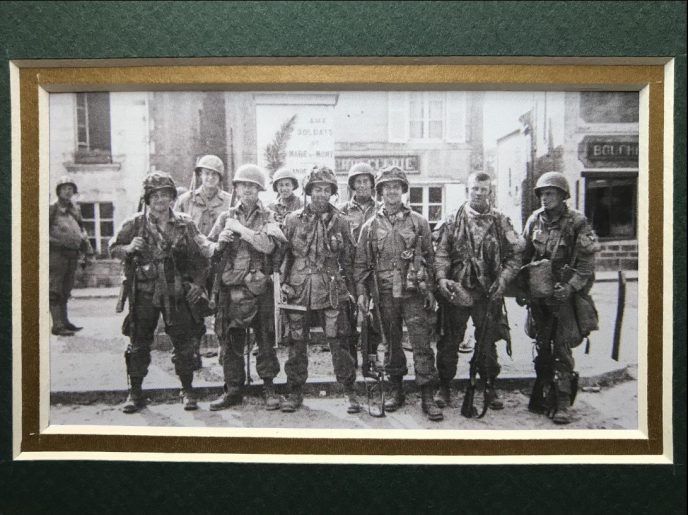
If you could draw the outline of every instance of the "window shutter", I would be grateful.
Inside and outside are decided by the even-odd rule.
[[[409,127],[408,112],[408,92],[388,92],[388,137],[390,142],[397,143],[407,142],[409,137],[408,132]]]
[[[446,115],[446,140],[449,142],[464,143],[466,140],[466,92],[451,91],[447,92]]]

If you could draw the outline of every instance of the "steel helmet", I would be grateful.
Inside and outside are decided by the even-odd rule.
[[[539,190],[549,187],[557,188],[565,193],[565,199],[570,198],[570,192],[568,182],[562,173],[553,171],[542,174],[537,181],[534,191],[539,197]]]
[[[253,183],[259,186],[260,191],[266,191],[266,175],[262,168],[254,164],[244,164],[237,169],[233,178],[232,183],[234,186],[239,182]]]
[[[144,202],[148,203],[149,196],[154,192],[165,189],[169,190],[173,193],[173,198],[177,198],[177,191],[176,186],[171,176],[164,172],[155,171],[147,175],[143,182],[144,194]]]
[[[216,172],[222,177],[224,177],[224,165],[222,160],[218,156],[214,155],[204,155],[199,159],[195,168],[195,171],[198,172],[203,168],[211,170]]]
[[[353,182],[355,178],[360,175],[369,175],[373,185],[375,182],[375,174],[373,169],[370,165],[366,163],[361,162],[353,165],[349,170],[347,179],[349,188],[353,189]]]
[[[59,191],[62,186],[67,185],[72,185],[73,189],[74,189],[74,193],[78,193],[78,189],[76,184],[70,177],[65,175],[65,176],[60,177],[56,185],[56,194],[60,195],[59,194]]]
[[[291,169],[284,167],[277,170],[274,174],[272,180],[272,187],[273,191],[277,192],[277,184],[280,180],[285,179],[289,179],[292,181],[295,190],[298,189],[299,184],[297,178]]]
[[[398,181],[402,182],[402,192],[406,193],[409,187],[409,183],[405,173],[397,166],[389,166],[378,171],[375,181],[375,188],[377,193],[381,195],[381,185],[387,182]]]
[[[304,186],[304,190],[307,195],[310,195],[312,186],[317,183],[325,183],[332,186],[332,195],[336,194],[338,190],[338,185],[335,174],[331,169],[325,166],[320,167],[314,166],[310,173],[306,178]]]

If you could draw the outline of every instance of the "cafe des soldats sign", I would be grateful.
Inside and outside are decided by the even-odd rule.
[[[639,147],[638,136],[586,136],[579,145],[578,154],[579,160],[588,168],[638,168]]]

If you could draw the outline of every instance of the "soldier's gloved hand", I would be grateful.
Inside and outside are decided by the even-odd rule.
[[[220,242],[225,244],[232,243],[234,239],[234,232],[230,230],[227,229],[223,229],[220,233],[218,237],[218,242]]]
[[[129,254],[136,252],[140,252],[144,250],[146,245],[145,241],[142,237],[136,236],[138,237],[134,237],[130,244],[125,247],[125,251]]]
[[[433,312],[436,310],[437,304],[434,294],[432,292],[428,291],[426,294],[424,302],[424,308],[429,311]]]
[[[189,303],[193,304],[197,302],[201,298],[203,294],[203,289],[199,286],[193,283],[189,283],[189,289],[186,295],[186,299]]]
[[[359,309],[360,313],[367,313],[369,308],[369,299],[367,295],[363,294],[362,294],[358,296],[358,300],[357,302]]]
[[[452,292],[449,288],[451,281],[445,278],[446,279],[439,279],[438,284],[439,289],[442,294],[447,298],[448,298],[452,297],[453,293]]]
[[[85,270],[92,265],[94,260],[92,256],[85,256],[82,260],[81,262],[81,266],[82,270]]]
[[[559,302],[563,302],[567,300],[574,292],[573,287],[568,284],[569,283],[563,284],[557,283],[554,288],[553,298]]]

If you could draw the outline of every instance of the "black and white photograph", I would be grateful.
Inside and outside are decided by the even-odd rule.
[[[383,436],[391,430],[419,430],[461,438],[464,431],[535,430],[554,436],[564,430],[644,430],[647,422],[642,403],[645,334],[639,328],[639,235],[644,178],[639,175],[639,91],[385,91],[91,91],[48,94],[48,170],[44,228],[50,267],[40,276],[48,314],[49,426],[71,426],[352,430]]]

